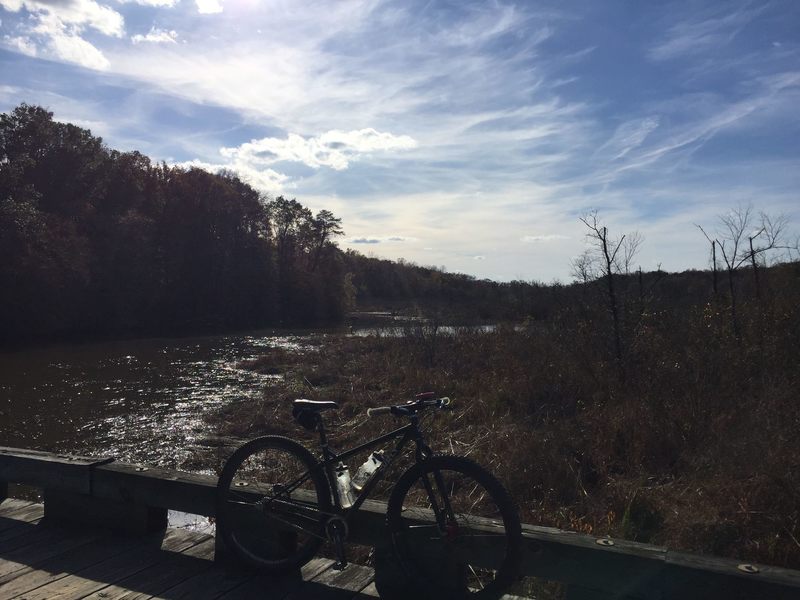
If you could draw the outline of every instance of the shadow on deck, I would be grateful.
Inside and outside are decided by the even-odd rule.
[[[373,570],[354,564],[343,571],[332,570],[333,561],[325,558],[314,559],[303,568],[300,576],[278,578],[255,575],[230,567],[222,567],[214,563],[214,541],[212,536],[179,529],[170,529],[136,539],[104,531],[42,523],[43,506],[18,500],[5,500],[0,506],[0,599],[40,600],[59,599],[127,600],[151,598],[204,600],[214,598],[230,600],[259,599],[264,600],[295,599],[346,600],[378,597],[373,580]]]

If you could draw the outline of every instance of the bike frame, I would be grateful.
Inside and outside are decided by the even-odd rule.
[[[323,469],[334,503],[331,513],[323,513],[329,516],[337,516],[348,522],[351,516],[356,513],[369,496],[375,487],[384,477],[407,444],[412,440],[416,445],[415,459],[418,464],[433,454],[431,449],[427,446],[419,428],[419,415],[415,414],[408,415],[411,423],[402,427],[348,450],[338,453],[332,450],[329,446],[325,429],[321,416],[317,415],[317,428],[319,433],[322,458],[316,465],[285,486],[283,491],[291,493],[306,481],[319,469]],[[351,506],[346,508],[342,507],[341,500],[336,482],[335,464],[361,452],[398,438],[399,440],[393,451],[368,481]],[[447,514],[452,517],[452,510],[446,492],[441,495],[443,506],[439,507],[434,500],[433,486],[428,479],[424,478],[423,483],[432,503],[436,520],[441,526]],[[440,473],[434,473],[435,483],[440,492],[444,492],[444,485]],[[275,496],[265,499],[267,505],[276,500]],[[301,526],[290,524],[293,528],[304,530]],[[286,505],[284,501],[278,500],[279,504]]]
[[[419,427],[419,416],[413,413],[410,417],[409,424],[353,448],[340,453],[335,452],[330,448],[322,419],[318,419],[318,427],[322,459],[319,464],[324,470],[333,496],[335,511],[342,514],[347,518],[350,514],[358,510],[378,483],[382,480],[410,440],[416,443],[415,457],[417,462],[432,454],[431,449],[426,445]],[[338,487],[336,483],[335,465],[339,462],[343,461],[352,456],[400,437],[393,451],[383,462],[376,472],[367,482],[350,507],[342,508]]]

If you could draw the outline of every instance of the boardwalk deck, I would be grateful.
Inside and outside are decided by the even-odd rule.
[[[8,484],[25,484],[43,492],[44,507],[10,499],[0,505],[0,599],[92,598],[96,600],[116,598],[209,598],[277,600],[281,598],[377,598],[372,570],[353,566],[342,572],[331,569],[331,560],[314,560],[295,579],[269,579],[219,567],[225,560],[224,546],[194,532],[165,530],[168,509],[209,517],[215,516],[216,477],[117,462],[108,458],[64,456],[41,451],[0,447],[0,501],[8,494]],[[800,571],[762,564],[749,564],[728,558],[689,554],[663,547],[525,524],[523,528],[522,582],[518,588],[536,595],[541,579],[564,587],[568,599],[681,600],[800,600]],[[405,578],[388,551],[384,527],[386,507],[382,502],[367,501],[350,522],[350,541],[373,548],[380,590],[405,600]],[[132,535],[125,536],[99,531],[99,525]]]
[[[43,506],[9,498],[0,504],[0,600],[39,600],[59,599],[126,600],[162,599],[289,600],[317,599],[356,600],[378,597],[373,581],[373,570],[353,564],[342,572],[332,569],[333,561],[323,558],[314,559],[302,569],[301,577],[273,578],[251,574],[213,563],[214,537],[185,530],[169,529],[142,537],[133,538],[99,530],[89,530],[42,523]]]

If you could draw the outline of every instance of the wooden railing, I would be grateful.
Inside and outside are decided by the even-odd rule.
[[[744,564],[734,560],[672,551],[666,548],[617,539],[599,538],[552,528],[524,525],[523,575],[562,582],[567,586],[569,598],[692,599],[800,599],[800,572],[772,566]],[[108,527],[133,533],[152,531],[166,526],[168,509],[212,517],[215,509],[216,477],[117,462],[112,459],[61,455],[30,450],[0,447],[0,499],[6,496],[9,483],[25,484],[43,491],[46,520],[67,520]],[[352,522],[349,539],[357,543],[380,547],[384,542],[385,503],[368,500]]]

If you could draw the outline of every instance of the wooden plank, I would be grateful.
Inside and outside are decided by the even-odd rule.
[[[4,522],[8,521],[23,522],[29,522],[40,519],[43,515],[43,505],[36,503],[26,503],[23,504],[12,509],[7,510],[0,514],[0,519]]]
[[[99,591],[87,596],[87,600],[143,600],[149,598],[156,597],[199,573],[207,571],[212,563],[214,548],[213,540],[207,536],[201,536],[193,534],[194,545],[181,553],[165,554],[162,561]]]
[[[359,597],[370,598],[379,598],[380,596],[378,592],[374,581],[367,586],[359,593]]]
[[[595,537],[540,527],[524,526],[524,571],[526,575],[560,581],[570,585],[615,594],[622,590],[631,597],[660,598],[662,589],[677,591],[684,585],[683,598],[702,597],[700,590],[726,590],[759,589],[775,598],[800,597],[800,572],[759,565],[756,573],[744,573],[737,570],[737,561],[712,557],[695,557],[671,552],[664,548],[617,540],[611,545],[600,545]],[[134,465],[100,464],[90,457],[75,458],[7,448],[0,451],[0,480],[23,481],[48,479],[67,490],[86,483],[84,475],[89,472],[89,486],[96,497],[211,516],[215,511],[216,478],[160,469],[141,470]],[[350,525],[351,541],[371,545],[379,544],[384,534],[385,504],[368,501],[354,517]],[[490,523],[475,524],[479,530]],[[10,478],[15,474],[20,475],[21,479]]]
[[[619,590],[650,589],[656,597],[656,589],[651,584],[660,580],[663,574],[666,549],[622,540],[613,540],[613,545],[600,545],[597,538],[548,528],[525,525],[523,529],[524,542],[523,575],[564,582],[568,585],[585,586],[601,590]]]
[[[600,592],[617,596],[624,590],[624,597],[662,600],[671,597],[686,599],[765,597],[780,599],[800,599],[800,571],[757,565],[760,573],[750,574],[739,571],[737,561],[715,557],[677,553],[664,548],[622,540],[613,540],[613,545],[599,545],[597,539],[588,536],[526,525],[524,529],[526,552],[524,563],[524,574],[563,582],[576,588],[587,588],[583,593],[600,597]]]
[[[87,457],[57,454],[32,450],[4,447],[0,447],[0,482],[24,484],[40,488],[48,487],[65,491],[88,494],[91,490],[91,469],[95,466],[109,462],[112,458]]]
[[[374,581],[374,574],[372,569],[358,565],[348,565],[344,570],[328,569],[287,597],[287,600],[349,600]]]
[[[25,593],[25,600],[48,600],[54,598],[61,600],[78,600],[99,591],[124,578],[135,574],[165,559],[164,552],[179,552],[188,548],[195,544],[195,540],[178,530],[168,530],[161,540],[158,536],[154,536],[151,544],[146,543],[89,566],[76,572],[31,590]]]
[[[0,501],[0,517],[7,517],[11,513],[20,509],[36,505],[36,503],[30,501],[8,498],[7,499]]]
[[[157,595],[152,596],[152,598],[163,598],[169,600],[197,600],[203,598],[216,598],[232,590],[246,582],[250,575],[238,570],[215,568],[213,561],[209,561],[207,568],[203,571],[170,588]]]
[[[764,565],[748,565],[758,570],[754,574],[738,569],[741,562],[709,556],[694,555],[670,551],[666,557],[666,575],[659,585],[666,597],[680,597],[701,599],[710,598],[731,599],[768,598],[778,600],[797,600],[800,596],[800,586],[797,571]]]
[[[151,598],[163,598],[171,600],[202,598],[216,598],[234,589],[246,581],[251,575],[240,570],[225,570],[218,568],[212,560],[208,560],[213,554],[213,546],[209,546],[204,563],[204,568],[179,583],[168,588],[158,594],[152,596]],[[183,554],[193,554],[193,548]]]
[[[70,554],[81,548],[92,545],[101,539],[101,535],[96,532],[83,532],[58,528],[42,528],[33,534],[22,539],[17,538],[0,543],[0,556],[2,560],[0,564],[0,590],[4,583],[25,572],[29,572],[49,560],[62,554]]]
[[[24,551],[25,547],[34,545],[39,546],[54,545],[62,541],[68,544],[73,543],[69,541],[78,538],[83,543],[100,537],[103,533],[92,530],[87,530],[71,527],[51,526],[41,522],[37,523],[21,523],[21,525],[29,525],[25,535],[18,535],[14,532],[7,537],[0,537],[0,560],[7,560],[14,557],[17,552]]]
[[[31,521],[14,521],[13,525],[0,531],[0,543],[2,543],[14,539],[26,538],[34,533],[38,530],[41,518]]]
[[[221,596],[219,600],[262,600],[266,598],[270,600],[282,600],[301,587],[306,582],[312,580],[330,568],[334,564],[332,560],[324,558],[315,558],[301,568],[299,573],[281,576],[255,575],[251,577],[241,585]]]
[[[0,597],[13,597],[51,583],[122,553],[147,543],[160,543],[158,534],[149,539],[139,538],[133,539],[116,536],[106,535],[84,544],[70,551],[60,553],[46,560],[13,572],[0,586]]]
[[[171,470],[151,467],[141,470],[144,467],[120,463],[112,463],[96,467],[93,471],[93,495],[102,498],[128,502],[137,502],[148,506],[166,508],[206,516],[213,516],[215,512],[217,478],[213,476],[194,474]]]
[[[30,505],[20,507],[15,510],[5,512],[0,518],[0,540],[15,535],[14,531],[23,531],[37,523],[43,518],[43,506],[36,504],[28,504]]]

